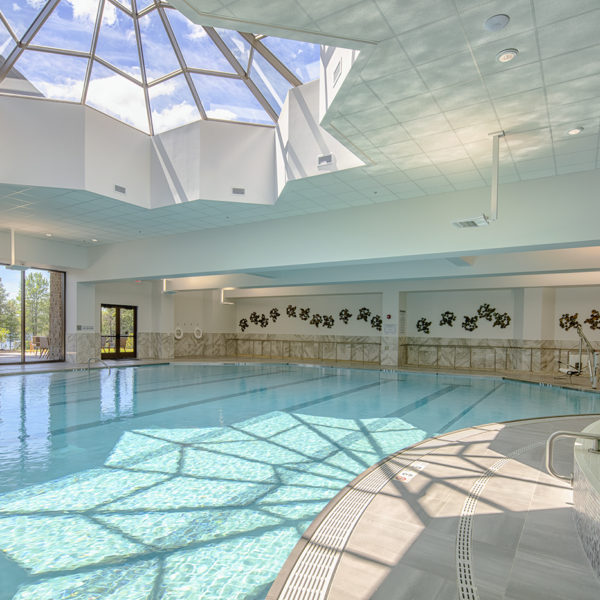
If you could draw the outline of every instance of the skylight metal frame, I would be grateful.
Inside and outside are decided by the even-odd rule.
[[[266,36],[237,31],[249,46],[248,64],[243,66],[214,27],[206,26],[202,28],[235,72],[211,70],[188,65],[172,26],[167,11],[176,10],[164,0],[154,0],[142,10],[137,9],[138,0],[131,0],[131,10],[116,0],[99,0],[91,38],[89,52],[31,44],[37,34],[62,0],[48,0],[20,39],[16,35],[7,18],[0,12],[0,18],[16,45],[0,67],[0,84],[4,80],[26,49],[42,53],[69,56],[86,59],[87,63],[82,89],[80,104],[86,104],[93,68],[95,62],[143,89],[149,132],[154,136],[154,127],[149,89],[178,76],[183,75],[200,116],[200,120],[214,120],[208,116],[192,76],[194,74],[235,79],[242,81],[272,121],[278,123],[278,111],[271,105],[250,76],[257,53],[264,59],[293,87],[302,86],[302,81],[260,41]],[[139,79],[97,55],[96,51],[107,4],[129,16],[133,21],[140,72]],[[149,82],[144,57],[144,49],[140,29],[139,19],[152,12],[156,11],[174,52],[179,68]],[[54,101],[74,102],[58,99]],[[19,95],[11,91],[10,95]],[[1,90],[0,95],[5,95]]]

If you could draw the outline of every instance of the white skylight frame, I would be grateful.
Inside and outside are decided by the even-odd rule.
[[[19,70],[19,60],[25,51],[68,56],[88,60],[79,102],[62,98],[53,98],[41,92],[39,97],[71,103],[87,104],[94,65],[98,64],[142,89],[148,126],[146,130],[129,121],[129,124],[152,135],[156,134],[150,91],[153,87],[183,76],[201,120],[228,120],[267,125],[276,123],[281,106],[276,94],[271,94],[275,100],[276,106],[262,93],[255,80],[261,76],[259,83],[267,93],[272,88],[255,63],[256,55],[267,62],[291,88],[304,84],[261,40],[266,36],[240,32],[236,33],[249,45],[249,56],[246,64],[242,64],[216,29],[208,26],[195,26],[213,42],[231,68],[231,72],[201,68],[187,63],[169,16],[170,12],[176,10],[163,0],[153,0],[141,10],[137,9],[138,0],[131,0],[131,9],[117,0],[99,0],[89,51],[38,45],[34,44],[36,36],[62,2],[73,4],[68,0],[47,0],[20,39],[10,25],[10,19],[3,14],[2,4],[13,0],[0,1],[0,27],[5,26],[14,44],[0,68],[0,85],[13,68]],[[97,54],[97,47],[105,10],[108,5],[133,19],[140,73],[140,79],[123,70]],[[266,117],[245,120],[231,111],[215,110],[219,117],[211,117],[204,104],[193,79],[198,75],[211,77],[202,80],[209,84],[215,76],[242,82],[265,113]],[[140,20],[151,14],[157,14],[177,60],[177,68],[149,81],[140,24]],[[248,115],[257,114],[259,109],[246,105],[239,107]],[[27,95],[16,90],[4,91],[0,89],[0,95]],[[238,118],[223,118],[223,114],[228,112]]]

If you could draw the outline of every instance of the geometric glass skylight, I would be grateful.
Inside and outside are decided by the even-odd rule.
[[[319,77],[320,45],[198,25],[162,0],[0,0],[0,94],[23,95],[86,104],[152,135],[202,119],[237,121],[262,124],[276,123],[288,89]]]

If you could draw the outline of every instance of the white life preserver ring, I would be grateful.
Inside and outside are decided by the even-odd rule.
[[[177,341],[178,340],[182,339],[183,335],[183,332],[181,328],[180,327],[176,327],[174,333],[174,337]]]
[[[201,328],[197,327],[194,330],[193,334],[196,340],[197,339],[201,339],[203,335],[203,331]]]

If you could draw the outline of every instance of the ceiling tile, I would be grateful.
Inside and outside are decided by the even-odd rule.
[[[553,23],[546,26],[539,27],[538,34],[541,58],[545,59],[568,52],[598,44],[598,33],[600,29],[600,9],[598,9]],[[595,8],[599,8],[597,2]]]
[[[550,85],[577,78],[595,74],[600,72],[600,61],[597,60],[600,53],[600,45],[596,45],[584,49],[562,54],[546,60],[542,61],[542,68],[546,85]]]
[[[478,72],[470,51],[465,51],[450,55],[445,57],[419,66],[417,69],[428,87],[431,91],[450,86],[455,86],[459,83],[465,83],[474,79],[478,78]]]
[[[416,29],[433,21],[437,21],[456,14],[452,0],[421,0],[418,2],[405,2],[399,5],[397,0],[377,0],[377,5],[387,20],[391,28],[398,34]]]
[[[391,76],[377,79],[369,82],[369,86],[373,93],[384,103],[389,103],[410,97],[425,93],[427,89],[423,81],[417,72],[413,69],[409,69],[395,74]]]

